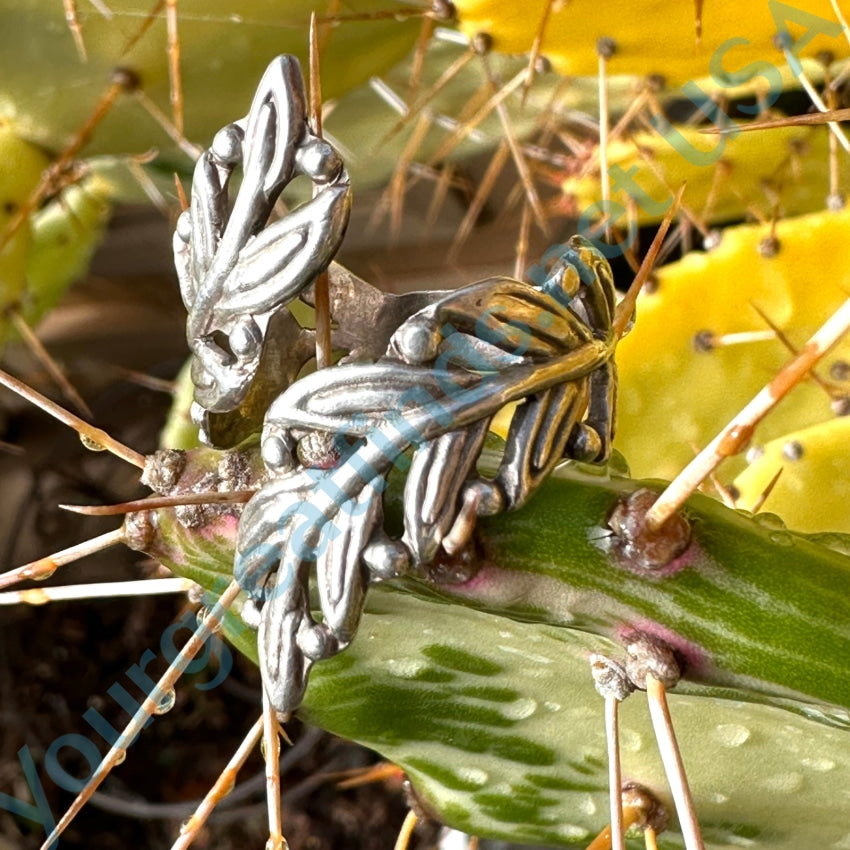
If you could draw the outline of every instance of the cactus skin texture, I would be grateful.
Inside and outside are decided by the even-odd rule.
[[[786,216],[821,210],[830,188],[827,170],[828,129],[821,127],[798,127],[780,128],[765,132],[742,132],[734,136],[706,135],[696,128],[671,125],[672,143],[660,133],[645,131],[632,134],[629,139],[610,143],[608,150],[608,168],[612,189],[611,200],[627,209],[630,199],[635,200],[636,221],[640,226],[660,222],[668,206],[671,193],[686,182],[683,203],[705,225],[743,220],[758,214],[765,219],[771,219],[777,211]],[[577,215],[597,204],[602,196],[598,170],[594,173],[568,178],[560,185],[568,206]],[[844,192],[850,191],[850,177],[844,172],[839,187]]]
[[[166,115],[171,117],[165,16],[161,9],[152,26],[133,43],[153,4],[136,0],[118,0],[108,5],[114,16],[108,21],[91,4],[76,4],[88,57],[83,63],[77,52],[60,3],[25,0],[4,11],[4,26],[0,32],[0,66],[4,71],[0,85],[0,111],[13,117],[19,134],[57,152],[79,128],[106,87],[113,67],[120,66],[134,71],[142,90]],[[265,66],[276,55],[289,52],[299,57],[306,68],[307,32],[311,11],[324,16],[328,4],[306,0],[275,5],[264,0],[199,2],[190,0],[176,4],[185,108],[185,135],[192,140],[209,140],[222,125],[222,116],[242,116]],[[416,39],[420,20],[398,21],[392,18],[345,23],[332,28],[323,52],[322,81],[325,98],[334,98],[404,58]],[[102,123],[84,153],[139,153],[154,147],[174,159],[174,144],[136,98],[124,96]],[[356,8],[364,17],[387,6],[380,0],[367,0]]]
[[[34,215],[31,221],[32,233],[32,246],[27,265],[27,290],[23,303],[24,317],[34,325],[56,304],[69,286],[86,273],[93,254],[103,237],[112,208],[113,186],[105,179],[93,173],[78,185],[70,187],[63,192],[61,202],[55,201]]]
[[[767,509],[785,518],[792,527],[810,532],[822,532],[828,535],[838,532],[847,533],[850,526],[847,515],[848,489],[850,466],[847,449],[850,438],[850,421],[846,416],[833,418],[771,440],[754,451],[752,463],[734,479],[734,487],[738,490],[737,505],[748,510],[753,508],[780,468],[782,473],[765,503]],[[835,541],[846,546],[841,536]]]
[[[846,211],[819,213],[778,221],[773,244],[770,225],[744,225],[724,229],[720,244],[709,252],[697,251],[657,271],[657,289],[639,298],[635,328],[618,347],[621,393],[617,445],[627,457],[635,476],[671,478],[693,457],[693,446],[704,446],[792,355],[778,339],[709,347],[701,345],[697,334],[726,334],[770,331],[754,304],[799,347],[845,298],[850,284],[850,253],[846,236],[850,214]],[[753,442],[757,446],[829,420],[834,416],[830,395],[814,381],[803,382],[758,428]],[[824,514],[837,523],[831,527],[809,522],[819,510],[818,503],[836,496],[835,506],[843,501],[843,478],[827,474],[825,468],[814,491],[816,505],[787,499],[781,510],[773,500],[766,507],[781,514],[790,527],[808,531],[849,531],[847,513],[830,509]],[[845,339],[828,354],[818,372],[824,376],[841,369],[850,357],[850,344]],[[744,459],[729,462],[732,473],[740,471]],[[842,382],[831,381],[837,397],[842,395]],[[771,464],[770,478],[779,466]]]
[[[0,173],[0,233],[4,233],[17,216],[40,179],[43,171],[49,163],[49,158],[41,150],[21,139],[8,124],[0,124],[0,158],[5,164]],[[32,229],[28,226],[23,226],[13,235],[0,250],[0,309],[4,311],[21,303],[25,295],[27,283],[27,264],[32,246]],[[6,331],[0,331],[0,341],[5,338]]]
[[[571,0],[551,10],[539,52],[563,75],[595,76],[598,69],[597,43],[601,38],[612,39],[616,48],[609,62],[610,73],[640,76],[660,75],[672,88],[699,79],[702,85],[727,87],[736,79],[764,87],[779,80],[765,69],[785,64],[773,40],[777,30],[784,27],[799,44],[795,51],[802,59],[816,56],[819,51],[830,50],[837,59],[850,55],[848,46],[829,0],[807,0],[803,8],[773,0],[742,4],[733,15],[724,3],[663,2],[659,0],[611,0],[602,4],[588,0]],[[469,36],[484,32],[492,38],[493,49],[506,53],[526,53],[531,49],[550,0],[540,0],[519,4],[504,0],[456,0],[459,27]],[[696,8],[702,6],[701,35],[697,36]],[[783,84],[790,80],[787,68],[780,72]],[[712,84],[709,73],[719,79]]]
[[[95,174],[85,177],[81,183],[64,189],[61,199],[53,198],[17,226],[19,212],[25,208],[50,161],[41,149],[19,137],[11,127],[4,125],[0,129],[0,157],[8,164],[0,172],[0,234],[6,234],[9,228],[15,228],[0,251],[0,347],[17,336],[8,318],[8,311],[15,310],[31,325],[36,324],[59,300],[69,285],[85,273],[95,249],[102,239],[109,216],[114,189],[108,180]]]

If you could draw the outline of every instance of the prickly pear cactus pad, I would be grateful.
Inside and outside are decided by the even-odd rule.
[[[110,74],[117,66],[131,71],[131,86],[86,147],[86,154],[142,152],[150,148],[174,149],[168,134],[131,91],[134,84],[171,120],[168,39],[165,8],[159,6],[151,18],[151,3],[126,0],[110,3],[108,13],[89,4],[76,4],[82,48],[75,46],[73,35],[65,21],[61,4],[27,0],[5,10],[0,42],[4,72],[0,88],[0,113],[13,118],[19,134],[54,150],[60,149],[80,126],[108,85]],[[239,115],[270,58],[284,52],[306,58],[308,40],[304,39],[312,11],[321,16],[327,12],[327,3],[307,0],[280,5],[257,0],[235,4],[230,0],[174,4],[179,45],[179,49],[186,138],[209,139],[220,126],[222,114]],[[359,3],[354,22],[327,29],[322,75],[325,98],[333,98],[400,60],[413,45],[420,22],[372,15],[387,8],[381,0]]]
[[[643,576],[599,548],[606,514],[617,494],[633,490],[635,481],[569,474],[557,474],[527,508],[485,525],[478,544],[482,560],[478,574],[466,583],[375,588],[357,638],[346,652],[316,667],[303,710],[306,717],[336,733],[365,743],[406,769],[426,808],[451,825],[478,835],[560,846],[584,846],[607,819],[606,765],[600,700],[588,671],[592,652],[617,657],[621,624],[632,622],[659,629],[685,649],[693,663],[670,700],[707,846],[717,848],[741,845],[783,848],[836,845],[847,836],[845,778],[850,752],[850,696],[839,670],[849,635],[850,610],[841,588],[849,575],[847,557],[808,543],[774,524],[751,521],[702,496],[687,511],[697,536],[679,571],[662,577]],[[169,511],[159,511],[156,538],[146,548],[176,571],[214,588],[228,582],[234,533],[232,520],[211,514],[207,523],[188,532]],[[671,808],[642,693],[622,703],[623,780],[638,782]],[[215,451],[190,452],[181,488],[218,463]],[[238,645],[253,654],[252,631],[233,618],[228,626]],[[674,824],[659,846],[679,847]],[[822,641],[812,643],[815,620],[825,629]],[[722,597],[722,614],[710,600]]]
[[[703,225],[739,221],[758,214],[767,220],[778,210],[785,216],[821,210],[829,191],[829,176],[826,168],[829,131],[822,127],[793,127],[771,130],[769,134],[742,132],[730,138],[706,134],[696,127],[674,126],[675,146],[660,133],[647,131],[634,133],[628,139],[613,142],[607,147],[612,201],[625,206],[636,199],[636,217],[639,224],[658,223],[663,217],[672,188],[687,184],[682,200]],[[602,197],[599,171],[576,177],[568,177],[561,186],[566,201],[577,213],[591,208]],[[843,191],[850,189],[850,178],[844,171],[840,186]]]
[[[109,181],[95,174],[66,190],[60,201],[49,204],[34,215],[31,220],[32,242],[26,269],[27,290],[22,300],[23,314],[29,322],[36,323],[57,303],[67,287],[85,274],[95,250],[103,237],[112,207],[111,200],[114,191]]]
[[[847,517],[848,482],[850,474],[846,449],[850,435],[850,419],[843,415],[787,434],[755,447],[750,454],[751,462],[733,481],[738,494],[737,503],[743,509],[753,510],[779,469],[783,471],[770,494],[767,509],[785,518],[792,527],[810,532],[847,532],[850,527]]]
[[[482,32],[492,36],[494,49],[508,53],[528,53],[537,35],[542,32],[540,51],[561,74],[594,76],[598,69],[597,43],[602,39],[613,40],[614,49],[610,61],[611,73],[641,76],[660,75],[672,87],[713,74],[727,84],[737,71],[753,62],[785,64],[773,38],[778,30],[788,30],[796,41],[802,36],[798,51],[801,58],[815,57],[819,51],[828,50],[838,57],[849,55],[829,0],[812,0],[802,9],[775,0],[745,4],[733,16],[725,4],[712,2],[689,2],[667,3],[656,0],[614,0],[601,5],[590,0],[563,2],[540,0],[521,5],[501,0],[457,0],[456,5],[461,29],[471,37]]]
[[[1,122],[0,127],[0,156],[5,164],[0,176],[0,227],[4,233],[17,215],[38,182],[49,161],[48,157],[37,148],[21,139],[7,123]],[[30,226],[19,228],[12,238],[7,239],[0,252],[0,303],[4,310],[16,304],[21,298],[26,288],[27,262],[31,250],[32,232]]]
[[[576,631],[539,626],[389,593],[375,593],[355,646],[315,674],[305,709],[308,718],[339,734],[363,741],[405,769],[425,803],[445,821],[469,833],[534,844],[584,848],[608,818],[606,759],[600,700],[588,676],[590,653],[617,651],[611,643]],[[700,696],[675,695],[671,704],[707,847],[764,847],[772,850],[838,846],[849,836],[845,819],[850,735],[774,708]],[[647,787],[672,811],[643,697],[641,693],[622,703],[621,714],[623,777]],[[680,847],[673,828],[660,836],[659,847]]]
[[[657,271],[657,287],[638,301],[639,322],[618,348],[621,385],[618,443],[637,476],[673,477],[693,456],[693,445],[702,446],[753,396],[792,354],[772,332],[769,320],[798,348],[843,299],[850,283],[850,261],[846,238],[850,215],[844,210],[781,220],[776,226],[744,225],[724,229],[719,244],[708,251],[697,251]],[[801,384],[756,431],[755,446],[834,417],[831,394],[812,380]],[[840,370],[850,354],[846,340],[832,351],[820,371]],[[656,436],[651,447],[644,439],[648,428]],[[841,382],[833,382],[835,398],[843,394]],[[734,334],[757,334],[735,343]],[[833,530],[848,530],[845,522]],[[788,521],[794,526],[797,513]]]

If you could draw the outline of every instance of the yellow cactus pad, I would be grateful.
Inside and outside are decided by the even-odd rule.
[[[42,173],[49,163],[49,159],[40,149],[18,137],[13,128],[7,124],[0,122],[0,161],[4,164],[0,172],[0,239],[3,243],[0,253],[0,310],[4,310],[20,301],[26,285],[26,266],[31,237],[31,232],[28,221],[16,226],[20,212],[41,177]],[[9,230],[13,227],[18,227],[13,235]]]
[[[649,131],[634,134],[630,139],[613,142],[608,149],[608,172],[612,189],[611,199],[625,210],[631,199],[635,202],[638,224],[660,222],[678,187],[687,182],[683,203],[699,221],[707,223],[722,222],[760,215],[769,220],[777,204],[782,215],[794,215],[823,208],[829,190],[828,169],[828,129],[824,127],[793,127],[739,134],[733,137],[704,134],[693,128],[673,126],[665,136]],[[561,186],[565,196],[577,216],[594,207],[602,198],[598,167],[596,173],[567,179]],[[842,190],[850,190],[850,177],[845,168],[842,178]],[[620,226],[627,225],[624,215]]]
[[[841,531],[850,533],[850,512],[846,509],[850,498],[850,454],[846,451],[850,440],[850,417],[838,417],[772,440],[760,448],[757,458],[733,482],[739,493],[738,506],[749,510],[753,508],[779,469],[783,472],[764,504],[766,510],[780,515],[790,528],[807,532]]]
[[[830,51],[837,57],[847,57],[850,52],[829,0],[792,0],[789,4],[771,0],[738,3],[733,11],[728,4],[711,0],[698,4],[690,0],[610,0],[602,3],[591,0],[533,0],[521,4],[511,0],[455,0],[461,27],[468,36],[483,32],[492,36],[494,49],[507,53],[529,52],[550,2],[552,7],[540,49],[560,73],[568,75],[595,75],[598,67],[597,42],[600,38],[612,38],[617,48],[609,63],[611,73],[644,76],[658,73],[673,87],[710,75],[713,69],[721,88],[749,77],[757,84],[766,85],[767,66],[785,65],[783,56],[773,41],[780,27],[788,31],[796,43],[795,49],[801,58],[812,57],[820,51]],[[696,5],[702,5],[701,39],[697,40]],[[756,62],[763,63],[758,68],[749,65]]]
[[[98,175],[91,175],[80,184],[69,187],[63,191],[61,201],[55,201],[34,215],[31,223],[32,241],[26,265],[27,290],[22,299],[23,315],[31,323],[36,323],[55,305],[68,287],[85,274],[95,249],[101,240],[111,211],[112,188],[108,182]]]
[[[717,337],[770,330],[752,305],[758,306],[799,347],[850,293],[850,211],[836,213],[824,212],[781,221],[775,229],[779,247],[771,257],[770,227],[749,225],[725,229],[720,245],[710,252],[695,252],[658,271],[658,291],[639,297],[636,326],[617,348],[620,373],[620,402],[617,443],[637,477],[673,477],[693,456],[694,447],[702,448],[792,355],[775,339],[720,345],[707,350],[695,342],[718,342]],[[810,380],[795,388],[756,431],[756,440],[764,442],[832,418],[829,395]],[[844,341],[826,357],[819,371],[824,375],[850,358],[850,342]]]

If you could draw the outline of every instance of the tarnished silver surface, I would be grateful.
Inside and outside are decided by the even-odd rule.
[[[342,240],[350,210],[349,178],[340,158],[328,143],[312,134],[307,123],[304,86],[297,60],[285,55],[274,60],[265,71],[247,117],[224,127],[197,163],[193,179],[191,205],[179,218],[174,239],[174,254],[183,300],[188,310],[187,337],[193,355],[192,376],[195,387],[194,418],[207,442],[211,441],[210,415],[231,412],[242,404],[259,369],[268,327],[274,315],[308,286],[330,263]],[[282,190],[298,175],[305,175],[320,189],[315,197],[272,224],[267,223]],[[228,187],[236,166],[242,169],[242,180],[230,209]]]
[[[336,154],[307,129],[302,78],[294,58],[281,57],[268,68],[247,118],[226,127],[196,166],[191,207],[178,224],[174,250],[188,314],[187,334],[192,348],[197,420],[206,438],[221,434],[232,440],[257,421],[257,406],[265,412],[261,437],[262,457],[271,480],[246,505],[239,528],[233,574],[260,610],[259,643],[265,688],[275,709],[288,714],[301,704],[312,663],[341,651],[355,636],[370,579],[384,579],[408,573],[427,578],[430,568],[467,547],[477,518],[522,506],[561,459],[603,462],[610,451],[616,382],[613,360],[614,288],[608,263],[590,244],[576,237],[543,284],[533,285],[500,276],[453,291],[387,296],[335,264],[329,268],[334,347],[349,353],[336,365],[294,380],[306,358],[311,332],[299,328],[284,306],[298,295],[311,302],[310,282],[328,266],[341,240],[348,214],[348,177]],[[299,172],[323,187],[313,200],[266,227],[279,191]],[[514,402],[504,451],[494,472],[484,476],[478,465],[493,416]],[[404,471],[403,531],[395,540],[384,530],[383,495],[392,470]],[[243,165],[243,182],[228,216],[227,184],[235,165]],[[318,612],[311,608],[310,587],[317,588]],[[216,414],[232,417],[214,431]]]
[[[369,571],[382,578],[406,572],[425,575],[435,559],[464,547],[478,517],[521,506],[565,454],[589,461],[604,461],[611,442],[613,285],[606,265],[594,270],[590,284],[582,284],[576,265],[562,267],[548,290],[500,277],[445,294],[401,322],[378,362],[344,363],[300,378],[273,402],[266,415],[260,446],[272,481],[248,505],[240,526],[236,574],[242,585],[265,584],[262,637],[266,661],[280,666],[264,671],[274,687],[270,694],[279,711],[290,712],[300,704],[310,663],[337,652],[352,639],[362,608]],[[494,477],[479,475],[478,461],[491,418],[510,402],[520,402],[513,412],[503,457]],[[382,495],[390,472],[396,467],[405,471],[403,535],[395,541],[382,529]],[[324,434],[331,461],[310,471],[314,482],[307,495],[299,443],[317,432]],[[311,612],[306,588],[296,594],[289,584],[305,581],[315,563],[321,622]],[[575,241],[576,259],[589,268],[601,258],[589,245]],[[318,629],[323,639],[311,638],[309,659],[299,647]]]

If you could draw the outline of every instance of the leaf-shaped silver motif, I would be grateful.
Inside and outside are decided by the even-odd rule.
[[[322,653],[333,654],[353,638],[366,592],[365,551],[392,554],[394,567],[371,564],[384,577],[400,566],[425,571],[447,545],[454,552],[471,532],[475,516],[520,507],[584,432],[595,436],[587,459],[603,459],[610,441],[613,374],[610,359],[612,346],[610,280],[595,277],[586,298],[576,304],[520,282],[498,277],[440,296],[402,321],[378,363],[346,363],[304,376],[276,398],[267,411],[262,438],[263,455],[270,473],[277,476],[252,501],[242,523],[250,523],[254,545],[271,544],[279,563],[275,589],[264,608],[264,665],[279,665],[264,672],[275,688],[268,692],[279,711],[295,708],[306,685],[306,670]],[[341,457],[325,471],[313,470],[314,485],[302,504],[291,483],[304,471],[297,458],[299,441],[319,432]],[[491,418],[508,403],[522,402],[515,410],[501,463],[493,479],[481,479],[476,465]],[[381,492],[391,469],[397,465],[407,469],[404,499],[404,531],[400,541],[390,541],[381,527]],[[295,613],[295,600],[307,600],[310,568],[314,560],[323,622],[316,623],[307,609]],[[302,581],[301,591],[276,592],[287,581]],[[575,267],[568,268],[573,293],[582,285]],[[601,327],[584,321],[602,315]],[[301,525],[290,522],[299,513]],[[402,309],[390,302],[386,310]],[[413,448],[412,462],[404,453]]]
[[[464,487],[469,479],[475,476],[477,462],[489,424],[489,419],[483,419],[465,429],[452,431],[425,443],[416,451],[407,476],[404,493],[404,533],[401,540],[410,552],[412,567],[420,568],[433,562],[444,539],[455,524]]]
[[[187,337],[194,359],[192,374],[196,389],[194,415],[205,441],[227,429],[214,429],[209,417],[237,409],[243,402],[259,370],[270,319],[312,283],[329,265],[341,242],[349,216],[350,192],[348,175],[336,151],[310,131],[307,121],[304,85],[298,63],[292,56],[275,58],[263,76],[247,116],[223,128],[199,160],[194,171],[191,206],[179,219],[174,240],[174,251],[183,300],[188,310]],[[273,224],[267,224],[280,193],[294,177],[304,174],[319,189],[315,197]],[[228,186],[234,170],[241,165],[242,180],[228,213]]]

